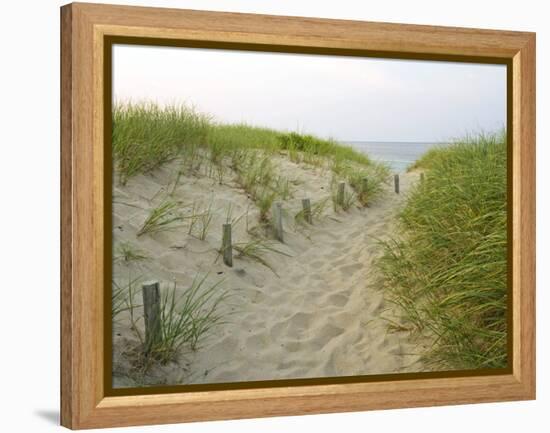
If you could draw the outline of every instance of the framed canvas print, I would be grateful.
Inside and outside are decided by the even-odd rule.
[[[71,429],[527,399],[535,398],[535,36],[531,33],[71,3],[61,8],[62,314],[62,424]]]

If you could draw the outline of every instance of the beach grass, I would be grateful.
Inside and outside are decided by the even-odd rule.
[[[138,237],[148,233],[150,234],[174,229],[179,225],[176,223],[183,221],[185,218],[181,212],[183,206],[177,201],[167,198],[158,205],[150,210],[148,215],[137,234]]]
[[[114,250],[113,261],[116,263],[121,262],[127,264],[143,261],[149,259],[148,253],[135,246],[131,243],[127,241],[118,243]]]
[[[197,275],[188,289],[178,296],[175,282],[173,288],[164,292],[161,298],[161,327],[162,337],[159,346],[155,348],[156,352],[161,355],[163,359],[168,360],[177,352],[182,345],[188,344],[191,350],[196,350],[202,336],[222,321],[223,316],[219,311],[220,304],[227,298],[228,294],[222,287],[223,279],[214,283],[208,281],[208,273],[201,276]]]
[[[405,207],[398,217],[399,233],[384,243],[384,253],[377,265],[383,276],[381,283],[390,300],[401,307],[405,318],[421,334],[429,335],[435,342],[425,356],[427,364],[439,368],[468,369],[505,367],[507,363],[507,229],[506,135],[502,132],[468,137],[458,140],[451,145],[430,150],[411,168],[425,172],[425,180],[417,184],[408,197]]]
[[[211,198],[207,205],[195,200],[189,208],[189,213],[184,217],[189,221],[188,230],[188,234],[195,237],[200,240],[204,241],[211,227],[211,226],[215,211],[213,208],[213,200]]]
[[[344,170],[344,174],[347,181],[356,194],[358,202],[363,206],[370,206],[374,200],[382,194],[383,189],[383,185],[389,179],[390,173],[389,167],[384,164],[378,164],[367,170],[351,166]]]
[[[331,184],[331,198],[333,206],[333,209],[336,213],[340,210],[346,211],[350,210],[357,200],[357,194],[346,185],[343,192],[343,196],[339,198],[338,185],[340,182],[337,181],[338,177],[333,177]]]
[[[344,145],[332,139],[323,139],[307,134],[300,134],[292,131],[288,133],[278,133],[280,149],[296,152],[301,152],[305,155],[308,155],[305,160],[312,155],[319,157],[331,158],[338,161],[352,161],[364,165],[373,165],[374,163],[370,160],[368,156],[355,150],[350,146]],[[315,160],[312,165],[316,165]]]
[[[128,290],[128,286],[120,286],[117,282],[113,280],[112,285],[111,299],[112,301],[111,306],[111,310],[112,320],[114,321],[117,316],[124,311],[129,310],[127,296]],[[129,285],[133,284],[132,280],[127,284]]]
[[[113,122],[112,143],[116,170],[120,175],[120,181],[124,184],[131,177],[137,174],[149,171],[181,155],[183,151],[187,151],[194,146],[205,144],[210,124],[210,117],[183,105],[174,105],[162,107],[156,104],[148,102],[140,103],[116,103],[113,108],[112,118]]]
[[[233,168],[237,169],[250,157],[251,151],[262,151],[262,156],[268,158],[275,154],[286,154],[292,159],[292,155],[302,155],[295,160],[319,167],[325,161],[333,165],[347,164],[351,162],[367,167],[376,167],[380,164],[371,161],[367,155],[332,139],[324,139],[308,134],[282,131],[244,124],[224,124],[217,122],[208,114],[202,113],[186,105],[175,105],[161,106],[152,102],[116,102],[113,109],[113,124],[112,143],[116,170],[120,175],[120,179],[123,184],[134,175],[151,171],[162,164],[175,158],[182,158],[187,169],[196,172],[205,158],[216,164],[220,164],[227,158],[231,158]]]
[[[282,251],[277,248],[278,243],[260,238],[256,238],[248,242],[234,244],[233,247],[238,253],[237,257],[242,258],[247,258],[253,261],[257,262],[271,270],[276,276],[277,274],[274,268],[264,257],[266,253],[274,253],[290,257],[290,255]]]
[[[322,219],[326,209],[328,201],[329,201],[330,197],[326,197],[323,199],[321,199],[311,204],[310,212],[311,216],[311,220],[314,222]],[[294,216],[294,220],[296,224],[303,226],[308,224],[305,217],[305,213],[304,209],[299,210]]]
[[[160,311],[160,338],[153,346],[147,346],[139,323],[144,322],[143,316],[134,310],[142,306],[134,304],[135,290],[128,295],[128,309],[130,313],[132,329],[140,343],[135,362],[144,371],[156,362],[164,364],[176,357],[178,353],[184,346],[193,351],[197,350],[202,339],[212,328],[223,323],[225,316],[220,307],[229,297],[227,290],[223,289],[223,279],[216,282],[209,281],[208,274],[201,275],[197,274],[189,287],[181,293],[175,284],[170,288],[161,288]]]

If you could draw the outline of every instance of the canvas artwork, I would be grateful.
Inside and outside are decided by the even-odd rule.
[[[506,369],[509,361],[508,310],[507,65],[114,44],[112,60],[112,216],[112,386],[118,388],[200,384],[225,384],[280,380],[359,377],[391,374]]]

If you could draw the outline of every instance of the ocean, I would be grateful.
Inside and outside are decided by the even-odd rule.
[[[383,142],[361,141],[349,141],[344,143],[351,146],[357,150],[367,154],[374,160],[387,163],[394,172],[399,173],[405,172],[409,166],[422,156],[425,152],[431,148],[436,147],[441,145],[441,143],[427,142]]]

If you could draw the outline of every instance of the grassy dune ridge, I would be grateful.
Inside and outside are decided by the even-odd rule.
[[[221,166],[226,159],[231,159],[233,168],[243,168],[242,161],[255,158],[252,154],[260,153],[264,158],[276,153],[285,153],[292,162],[330,168],[335,180],[345,180],[355,192],[360,203],[366,205],[381,192],[380,184],[388,179],[389,170],[385,165],[371,161],[368,156],[334,140],[317,138],[313,135],[282,131],[243,124],[223,124],[215,121],[210,115],[201,113],[191,107],[183,105],[160,106],[151,102],[134,103],[116,103],[113,109],[113,127],[112,144],[116,170],[123,185],[134,175],[148,172],[171,160],[179,158],[185,162],[187,168],[201,168],[205,162],[212,173],[214,165]],[[368,177],[369,182],[365,184],[357,180]],[[218,169],[219,177],[224,175]]]
[[[435,366],[445,368],[490,368],[507,366],[506,347],[507,250],[506,141],[505,132],[461,139],[450,146],[429,150],[412,168],[425,171],[425,181],[419,183],[409,196],[405,207],[399,215],[399,233],[391,241],[384,243],[384,256],[377,262],[383,276],[382,284],[392,301],[401,306],[409,323],[420,333],[426,331],[437,338],[426,359]]]

